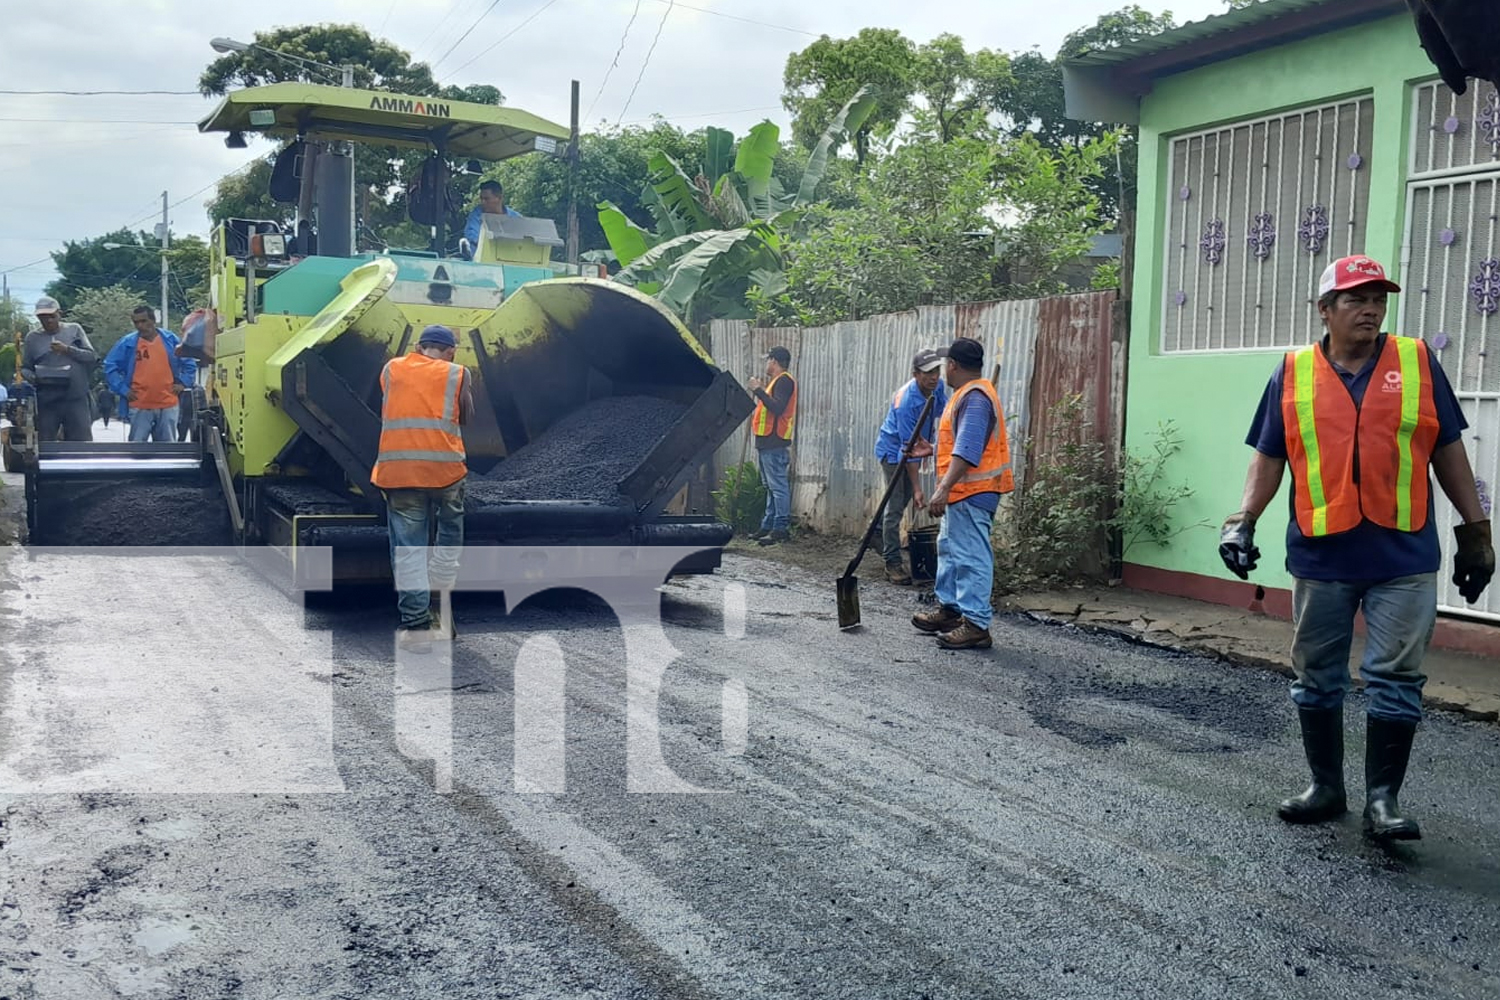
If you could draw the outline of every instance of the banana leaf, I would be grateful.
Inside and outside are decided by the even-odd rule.
[[[825,176],[830,158],[851,134],[857,133],[876,107],[877,99],[871,88],[867,86],[859,89],[829,124],[809,157],[794,204],[799,206],[810,203],[813,199],[817,188]]]
[[[726,278],[735,279],[740,301],[739,306],[743,309],[743,289],[748,286],[748,274],[767,263],[777,262],[775,252],[768,247],[756,230],[748,227],[717,232],[678,258],[672,265],[670,274],[657,297],[665,305],[685,317],[690,315],[696,297],[712,283]]]
[[[671,156],[656,150],[649,159],[650,184],[658,197],[657,203],[673,223],[669,227],[661,224],[669,221],[658,217],[659,229],[668,228],[675,233],[717,228],[699,201],[693,180]]]
[[[704,167],[704,173],[710,183],[715,185],[734,168],[734,138],[731,131],[711,126],[706,129],[707,152]]]
[[[656,235],[634,223],[611,201],[603,201],[598,204],[598,218],[606,239],[622,267],[628,265],[657,243]]]
[[[758,219],[768,219],[774,214],[775,208],[772,202],[771,183],[775,156],[779,149],[779,128],[774,123],[762,122],[752,128],[740,143],[737,151],[734,169],[746,182],[746,202],[752,216]]]
[[[613,279],[622,283],[632,285],[646,292],[646,284],[652,282],[658,283],[666,277],[678,258],[718,234],[721,230],[705,230],[679,236],[656,245],[615,275]]]

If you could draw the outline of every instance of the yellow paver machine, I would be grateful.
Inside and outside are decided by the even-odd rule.
[[[686,485],[753,407],[741,385],[719,368],[675,316],[648,296],[605,279],[559,274],[550,257],[560,243],[553,220],[485,215],[477,242],[445,254],[449,162],[550,154],[566,146],[568,129],[517,109],[317,85],[284,83],[233,92],[198,125],[201,132],[228,132],[234,145],[246,131],[287,140],[272,168],[271,195],[299,206],[295,226],[250,219],[229,219],[212,235],[212,309],[199,353],[202,370],[191,439],[181,444],[40,443],[21,423],[18,451],[26,475],[30,534],[35,545],[235,544],[279,551],[295,566],[299,549],[329,547],[336,582],[390,577],[383,500],[369,480],[380,433],[378,376],[387,360],[411,350],[425,325],[443,323],[458,334],[458,360],[475,375],[476,415],[464,431],[469,467],[466,544],[669,545],[698,548],[675,572],[712,572],[732,531],[711,514],[686,512]],[[358,144],[426,149],[430,154],[409,197],[414,218],[425,198],[433,226],[431,247],[417,251],[356,252],[352,153]]]

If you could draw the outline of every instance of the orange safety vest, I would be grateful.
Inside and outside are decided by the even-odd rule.
[[[1388,335],[1360,406],[1356,406],[1350,392],[1319,344],[1288,353],[1284,360],[1282,402],[1288,459],[1292,471],[1296,521],[1304,537],[1321,537],[1351,530],[1367,519],[1380,526],[1406,532],[1419,532],[1426,526],[1430,494],[1429,463],[1440,428],[1434,399],[1430,352],[1421,340]]]
[[[415,352],[388,362],[379,378],[383,392],[382,427],[377,458],[370,481],[381,489],[442,488],[449,486],[466,476],[466,456],[459,423],[461,398],[466,372],[462,366]]]
[[[797,387],[795,382],[787,372],[781,372],[764,390],[767,395],[774,395],[773,388],[782,377],[791,380],[793,385],[791,397],[782,413],[773,419],[771,412],[761,400],[757,400],[751,423],[754,435],[758,437],[774,436],[783,440],[791,441],[793,436],[797,403]]]
[[[950,489],[949,503],[957,502],[981,492],[1010,493],[1014,487],[1006,428],[996,389],[988,380],[980,378],[968,383],[954,393],[943,412],[939,425],[936,464],[939,482],[945,477],[950,464],[956,437],[956,420],[965,394],[977,391],[988,397],[996,420],[995,429],[986,442],[979,464],[956,482]]]

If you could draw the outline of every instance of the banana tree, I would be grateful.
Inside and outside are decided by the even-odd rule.
[[[783,274],[782,239],[822,182],[833,154],[861,126],[875,108],[876,97],[864,87],[840,110],[810,154],[796,193],[786,193],[773,175],[774,159],[780,143],[778,126],[767,121],[753,127],[736,147],[731,133],[714,127],[708,130],[708,155],[700,173],[691,175],[666,153],[658,152],[648,160],[649,180],[643,198],[656,223],[654,232],[637,225],[611,202],[598,205],[601,226],[623,268],[614,279],[651,293],[691,323],[710,318],[748,318],[754,314],[747,297],[753,288],[778,285]]]

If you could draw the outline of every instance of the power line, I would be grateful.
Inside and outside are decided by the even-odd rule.
[[[638,119],[627,121],[617,121],[615,125],[631,125],[648,123],[659,117],[669,122],[700,119],[739,114],[744,114],[762,111],[782,110],[780,105],[773,105],[739,109],[734,109],[689,115],[671,114],[658,114],[648,118]]]
[[[617,122],[622,119],[632,102],[634,97],[648,67],[669,15],[675,7],[674,0],[667,0],[667,7],[658,26],[657,31],[649,48],[635,82],[622,110],[617,118]]]
[[[433,26],[428,33],[412,50],[414,54],[424,47],[459,10],[468,5],[467,0],[458,0],[457,4],[450,7],[447,11]]]
[[[558,0],[547,0],[549,1],[510,31],[503,35],[488,47],[448,74],[438,82],[444,82],[491,51],[503,42],[518,32],[542,13],[558,2]]]
[[[720,11],[698,7],[683,3],[677,3],[676,6],[681,6],[685,9],[765,27],[806,35],[810,37],[820,37],[817,33],[801,29],[725,13]],[[657,0],[657,2],[672,4],[674,0]]]
[[[598,90],[583,116],[583,120],[587,120],[603,91],[611,74],[618,65],[630,31],[640,11],[642,0],[636,0],[635,6],[626,25],[616,52],[610,66],[605,73]]]
[[[489,6],[481,13],[474,20],[449,47],[433,64],[434,70],[452,53],[493,10],[501,0],[492,0]]]
[[[382,19],[380,25],[376,30],[375,34],[378,35],[382,32],[387,24],[396,4],[397,0],[391,0],[391,3],[388,5],[386,13]]]
[[[0,117],[0,121],[7,122],[31,123],[70,124],[134,124],[157,125],[197,125],[195,121],[93,118],[37,118],[15,117]]]

